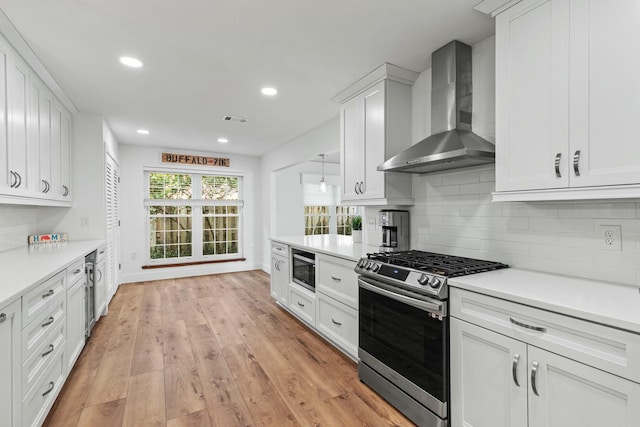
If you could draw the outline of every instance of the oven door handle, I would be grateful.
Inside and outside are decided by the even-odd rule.
[[[294,254],[293,257],[294,258],[310,264],[314,264],[312,265],[315,266],[315,260],[298,254]]]
[[[405,303],[421,310],[429,312],[437,315],[444,316],[443,303],[440,301],[433,301],[433,302],[416,299],[403,295],[378,287],[360,279],[358,279],[359,286],[372,292],[382,295],[400,302]]]

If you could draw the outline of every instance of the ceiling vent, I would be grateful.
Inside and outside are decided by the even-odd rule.
[[[232,122],[241,123],[246,123],[248,120],[245,118],[238,117],[234,116],[230,116],[228,115],[223,117],[223,120]]]

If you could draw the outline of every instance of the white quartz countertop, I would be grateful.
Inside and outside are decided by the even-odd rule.
[[[77,241],[61,243],[26,246],[6,251],[0,253],[0,268],[2,280],[0,282],[0,307],[15,300],[55,273],[67,267],[80,257],[84,257],[106,242],[102,240],[92,240],[90,241]]]
[[[361,243],[353,243],[352,236],[332,235],[314,235],[310,236],[298,235],[280,236],[272,237],[270,240],[287,244],[296,247],[306,249],[313,252],[320,253],[356,261],[368,253],[379,251],[376,246],[368,246]]]
[[[510,268],[449,279],[449,285],[495,297],[520,303],[634,332],[640,334],[640,291],[638,287],[524,270]]]

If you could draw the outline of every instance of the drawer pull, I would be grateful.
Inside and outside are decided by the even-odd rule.
[[[534,361],[532,364],[531,371],[531,383],[532,389],[535,395],[539,397],[539,394],[537,390],[536,380],[539,363]]]
[[[49,347],[49,349],[43,353],[42,354],[41,356],[44,357],[53,352],[55,348],[53,344],[50,344]]]
[[[342,323],[335,321],[332,317],[331,321],[332,319],[332,323],[338,326],[342,326]]]
[[[520,387],[517,376],[517,369],[519,361],[520,355],[517,353],[515,353],[512,364],[512,372],[513,380],[516,386]]]
[[[75,275],[80,273],[81,271],[81,269],[77,269],[72,273]]]
[[[46,293],[42,295],[42,299],[47,298],[53,295],[54,294],[54,290],[52,289],[50,290]]]
[[[343,280],[339,277],[331,276],[331,278],[335,281],[341,282],[339,281]]]
[[[305,307],[305,305],[298,301],[297,304],[301,307]]]
[[[49,384],[49,389],[42,394],[43,397],[47,395],[52,392],[55,387],[55,384],[52,380]]]
[[[536,331],[545,333],[546,332],[546,328],[545,327],[541,327],[529,325],[518,321],[510,317],[510,322],[515,325],[528,329]]]
[[[101,255],[103,255],[105,252],[105,250],[102,250],[98,253]]]
[[[1,313],[0,316],[0,323],[2,323],[6,320],[7,316],[6,313]]]
[[[557,178],[561,178],[560,165],[561,157],[561,153],[557,153],[555,159],[555,170],[556,176]]]
[[[575,175],[579,177],[580,175],[579,165],[581,152],[582,151],[578,150],[574,153],[573,163],[574,171]]]
[[[48,320],[40,326],[44,327],[43,328],[53,323],[55,320],[53,316],[50,316]]]

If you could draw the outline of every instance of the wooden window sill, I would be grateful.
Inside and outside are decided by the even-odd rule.
[[[182,263],[164,264],[144,265],[140,268],[144,269],[167,268],[189,266],[195,265],[210,264],[222,263],[235,262],[246,261],[246,258],[233,258],[235,259],[213,260],[209,260],[186,262]]]

